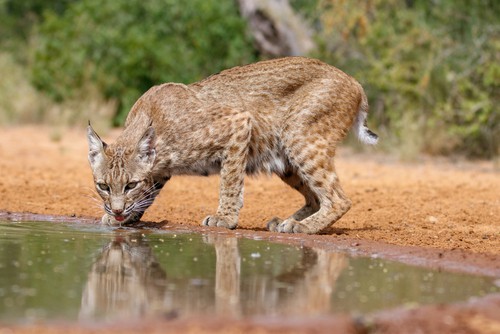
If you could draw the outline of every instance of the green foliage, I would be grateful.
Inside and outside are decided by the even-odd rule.
[[[9,43],[21,41],[25,43],[30,39],[32,27],[39,23],[44,12],[51,11],[60,15],[65,11],[69,4],[78,0],[53,0],[49,1],[43,0],[0,0],[0,42],[3,48],[8,47],[14,49]]]
[[[70,5],[62,16],[47,12],[39,29],[33,67],[33,82],[38,88],[46,91],[57,100],[63,100],[73,96],[87,81],[96,84],[105,97],[119,100],[119,112],[114,122],[122,123],[128,111],[137,98],[153,85],[171,81],[189,83],[231,66],[254,61],[254,53],[251,43],[245,33],[245,22],[239,17],[234,1],[196,0],[185,2],[170,0],[118,0],[114,1],[82,0]]]
[[[121,124],[134,101],[152,85],[171,81],[189,83],[229,67],[255,61],[256,56],[244,22],[239,16],[235,1],[195,0],[183,2],[175,0],[123,0],[109,1],[87,0],[0,0],[0,60],[3,77],[12,78],[3,85],[14,82],[19,89],[6,88],[0,96],[1,121],[39,120],[50,117],[79,120],[98,109],[106,114],[117,105],[114,123]],[[492,157],[500,155],[500,2],[496,0],[473,1],[467,0],[441,0],[437,1],[413,0],[373,0],[364,2],[341,0],[290,0],[291,5],[310,21],[316,32],[317,50],[313,55],[338,67],[360,80],[369,96],[371,111],[370,122],[376,123],[382,144],[410,158],[423,151],[436,154],[463,152],[469,156]],[[27,72],[31,73],[33,83],[41,91],[71,107],[73,114],[52,106],[42,94],[33,91],[24,78]],[[22,104],[11,96],[27,96]],[[73,107],[76,101],[81,101],[79,108]],[[47,106],[55,110],[47,113]]]
[[[493,1],[471,2],[466,0],[433,2],[417,1],[375,0],[361,6],[356,2],[323,0],[317,3],[318,14],[321,24],[318,34],[321,47],[317,56],[326,60],[356,77],[364,86],[369,96],[372,114],[371,119],[377,122],[388,144],[397,148],[408,157],[423,150],[432,153],[448,153],[460,151],[472,156],[492,157],[500,154],[500,40],[500,25],[498,19],[500,12],[500,3]]]

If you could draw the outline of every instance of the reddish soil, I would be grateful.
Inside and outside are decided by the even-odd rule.
[[[118,333],[122,334],[141,333],[210,333],[239,334],[286,333],[371,334],[434,333],[438,334],[455,333],[499,334],[500,328],[500,295],[495,295],[476,301],[472,301],[451,305],[434,305],[413,309],[390,310],[381,312],[367,318],[353,319],[345,315],[339,315],[326,317],[302,318],[295,318],[284,321],[277,319],[260,318],[235,320],[230,318],[226,320],[210,318],[167,320],[154,320],[138,323],[134,322],[100,326],[84,325],[77,326],[65,324],[37,325],[5,328],[7,333],[32,334],[61,334]]]
[[[344,189],[353,201],[353,208],[324,234],[315,236],[298,236],[299,240],[321,246],[342,249],[357,247],[364,253],[376,252],[386,257],[420,264],[481,273],[500,278],[500,174],[492,162],[470,162],[457,160],[422,158],[417,162],[403,163],[392,157],[376,152],[360,154],[347,149],[339,150],[336,162]],[[44,127],[0,128],[0,212],[15,212],[78,217],[101,217],[102,209],[93,189],[91,173],[87,161],[87,146],[85,132],[81,129],[62,132],[59,140],[52,140],[55,131]],[[342,326],[353,326],[352,331],[363,330],[383,332],[429,332],[500,333],[500,295],[474,303],[446,306],[431,306],[411,311],[398,311],[398,320],[394,319],[395,310],[379,314],[374,321],[377,325],[356,327],[354,322],[341,318],[335,322]],[[143,219],[159,226],[176,225],[197,228],[204,217],[216,210],[218,198],[218,177],[173,177]],[[241,213],[239,229],[232,233],[249,234],[256,233],[271,239],[279,238],[277,233],[263,232],[266,222],[274,216],[286,217],[303,204],[301,197],[275,177],[246,178],[245,189],[245,206]],[[321,324],[332,323],[333,319],[319,319],[314,325],[299,325],[295,327],[250,321],[242,321],[229,326],[215,325],[213,331],[240,332],[271,332],[276,331],[317,332]],[[201,331],[199,326],[175,324],[189,330]],[[113,131],[102,138],[110,142],[119,132]],[[40,327],[15,330],[39,332]],[[290,243],[297,236],[282,236]],[[155,332],[154,327],[144,325],[147,332]],[[72,328],[76,332],[87,330]],[[57,328],[46,328],[48,332]]]

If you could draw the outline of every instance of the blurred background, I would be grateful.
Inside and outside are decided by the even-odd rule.
[[[421,153],[440,155],[459,155],[474,158],[499,159],[500,152],[500,0],[377,0],[355,1],[331,0],[122,0],[0,0],[0,125],[41,124],[84,127],[89,119],[101,129],[121,125],[134,101],[152,85],[170,81],[190,83],[229,67],[280,56],[301,55],[319,58],[354,76],[364,87],[370,102],[369,124],[382,138],[380,147],[410,159]]]

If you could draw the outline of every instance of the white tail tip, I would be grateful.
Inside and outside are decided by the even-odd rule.
[[[367,113],[362,111],[358,113],[356,121],[354,125],[354,132],[355,130],[357,136],[361,142],[366,143],[364,144],[374,145],[378,143],[378,135],[371,131],[366,125],[366,121]]]
[[[369,129],[368,128],[363,126],[363,128],[358,131],[358,134],[357,134],[360,141],[366,144],[372,145],[376,145],[378,142],[378,136]]]

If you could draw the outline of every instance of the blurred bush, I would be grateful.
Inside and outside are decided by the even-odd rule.
[[[130,108],[137,98],[153,85],[171,81],[189,83],[229,67],[254,61],[255,57],[252,44],[245,32],[245,23],[239,16],[235,4],[231,1],[203,0],[180,1],[172,0],[116,0],[112,1],[83,0],[72,3],[61,16],[52,11],[46,11],[36,34],[34,60],[32,65],[33,81],[36,87],[47,92],[54,98],[61,101],[73,96],[87,81],[95,84],[106,98],[117,99],[119,110],[114,120],[115,124],[121,124]]]
[[[170,81],[189,83],[229,67],[257,60],[257,55],[234,0],[193,0],[184,2],[176,0],[119,0],[109,1],[87,0],[0,0],[0,63],[4,89],[0,90],[1,121],[30,119],[34,121],[58,118],[77,120],[86,117],[91,110],[101,110],[100,115],[114,114],[114,125],[121,124],[134,101],[152,85]],[[382,137],[381,145],[410,158],[421,152],[436,154],[463,153],[472,157],[500,157],[500,0],[471,1],[467,0],[377,0],[359,1],[337,0],[289,0],[313,28],[318,49],[310,55],[325,60],[357,78],[363,85],[369,97],[371,109],[370,121]],[[46,95],[68,107],[64,111],[49,102]],[[32,89],[27,76],[42,94]],[[27,103],[14,102],[24,97]]]
[[[381,141],[410,157],[422,151],[437,154],[462,152],[470,156],[492,157],[500,154],[500,2],[494,0],[486,1],[453,0],[427,1],[372,0],[364,2],[335,0],[320,0],[313,3],[317,12],[307,11],[309,19],[314,22],[318,33],[317,39],[321,46],[316,56],[326,60],[357,78],[364,86],[369,97],[373,122],[378,123],[382,136],[389,139]]]

